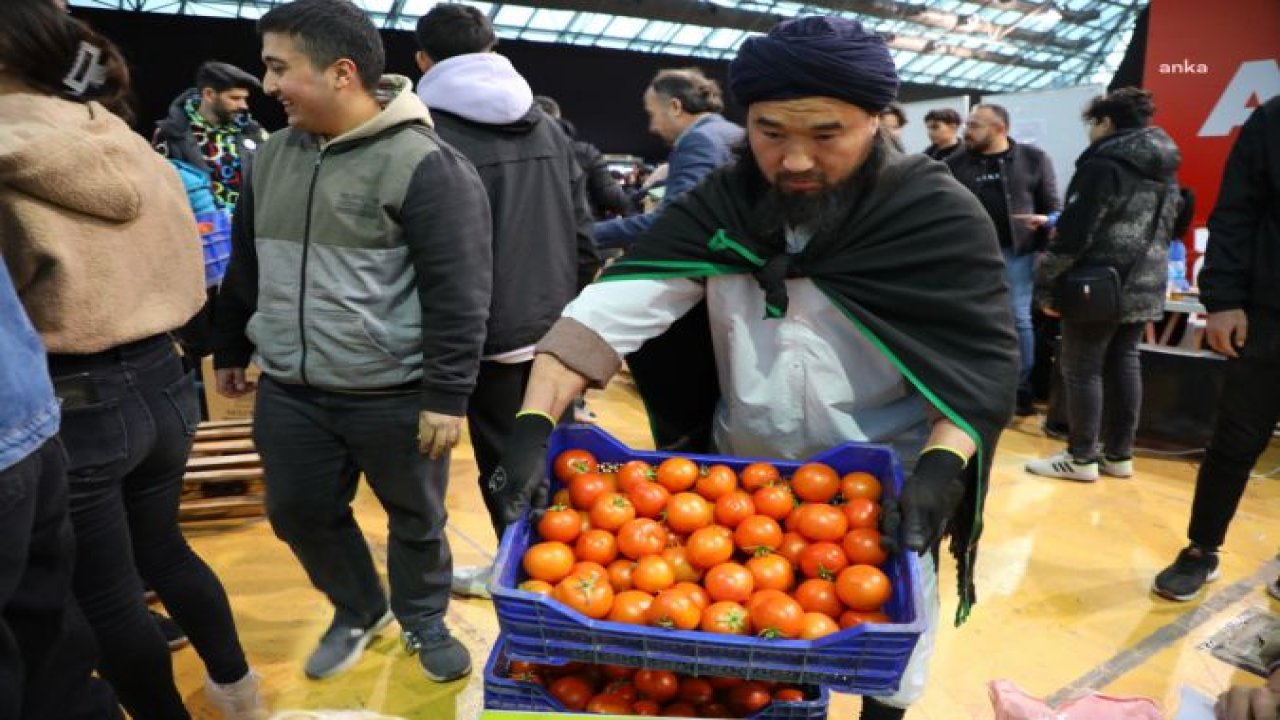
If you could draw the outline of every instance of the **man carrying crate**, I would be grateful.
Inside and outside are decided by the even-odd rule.
[[[899,718],[923,691],[924,669],[937,625],[936,555],[944,533],[959,564],[959,623],[974,603],[973,569],[991,460],[1000,430],[1013,412],[1017,349],[996,232],[980,204],[937,163],[897,152],[879,126],[878,114],[895,98],[899,81],[884,41],[855,21],[811,16],[781,23],[767,35],[746,41],[730,69],[730,88],[748,112],[748,144],[735,165],[720,170],[670,207],[626,257],[578,297],[539,345],[524,404],[491,485],[503,497],[503,520],[517,519],[542,481],[545,444],[556,418],[585,386],[603,387],[626,355],[644,345],[669,354],[672,373],[641,386],[659,448],[798,459],[848,441],[886,442],[896,450],[909,474],[897,507],[886,506],[886,533],[921,555],[929,620],[896,695],[864,701],[862,719]]]

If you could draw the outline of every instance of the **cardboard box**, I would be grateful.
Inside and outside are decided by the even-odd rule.
[[[239,398],[229,399],[216,392],[216,380],[211,357],[204,357],[201,366],[206,404],[210,421],[245,420],[252,418],[256,395],[252,392]],[[261,372],[256,366],[250,366],[247,371],[248,380],[256,381]]]

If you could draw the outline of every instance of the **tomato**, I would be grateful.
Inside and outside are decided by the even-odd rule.
[[[606,694],[602,693],[590,699],[585,708],[588,713],[599,714],[625,715],[631,712],[632,702],[618,695]]]
[[[849,528],[848,520],[840,508],[831,505],[814,503],[803,505],[798,509],[800,514],[797,520],[797,531],[811,541],[840,543]]]
[[[721,702],[711,702],[702,705],[697,708],[699,717],[708,718],[727,718],[732,715],[727,705]]]
[[[580,561],[575,564],[571,570],[571,575],[578,575],[590,578],[597,578],[608,582],[608,573],[605,567],[593,561]]]
[[[642,669],[635,673],[633,680],[641,696],[662,704],[675,698],[679,688],[679,681],[675,673],[663,670],[654,670]]]
[[[850,564],[841,546],[831,542],[819,542],[808,545],[801,554],[799,566],[805,577],[832,580],[844,569]]]
[[[581,449],[569,449],[560,453],[553,462],[553,474],[563,483],[568,484],[571,478],[579,474],[596,472],[598,468],[597,460],[591,452]]]
[[[798,638],[803,630],[805,612],[798,602],[791,597],[781,593],[766,598],[757,603],[751,613],[752,626],[760,636],[768,638]]]
[[[744,717],[758,712],[771,702],[772,697],[766,685],[757,681],[748,681],[730,689],[726,697],[728,707],[737,717]]]
[[[757,513],[780,521],[786,518],[796,506],[796,500],[790,489],[784,484],[777,484],[758,489],[753,493],[752,498]]]
[[[617,544],[619,552],[626,557],[633,559],[638,559],[647,555],[658,554],[668,546],[669,535],[667,529],[656,521],[648,518],[637,518],[626,523],[617,532]]]
[[[780,687],[773,692],[773,700],[776,702],[800,702],[806,699],[803,691],[797,688],[791,687]]]
[[[717,523],[731,529],[735,528],[745,519],[756,514],[754,503],[750,494],[743,491],[735,490],[719,498],[715,504],[715,519]]]
[[[512,677],[519,675],[525,675],[535,673],[537,669],[535,664],[530,662],[513,660],[508,663],[508,675]]]
[[[632,573],[632,584],[635,589],[651,593],[656,593],[672,587],[676,581],[674,569],[668,561],[660,555],[647,555],[638,560]]]
[[[691,535],[686,544],[686,553],[689,560],[694,566],[705,569],[710,568],[730,560],[735,550],[734,538],[732,532],[726,528],[717,525],[705,527],[697,530]]]
[[[650,464],[642,460],[632,460],[621,466],[617,473],[617,486],[620,492],[629,492],[631,488],[642,483],[651,482],[654,476],[654,471]]]
[[[531,578],[555,584],[570,574],[575,558],[573,550],[565,543],[552,541],[546,541],[534,545],[528,549],[522,559],[522,565],[525,571]]]
[[[579,526],[579,536],[591,529],[591,525],[589,513],[581,510],[573,510],[578,515],[580,523]]]
[[[878,611],[892,596],[892,586],[885,573],[875,567],[867,565],[853,565],[840,573],[836,582],[837,592],[842,602],[851,609],[863,611]]]
[[[842,542],[842,547],[851,564],[882,565],[887,559],[887,554],[881,545],[881,535],[878,530],[867,528],[855,528],[847,533]]]
[[[806,612],[803,616],[802,628],[799,637],[804,640],[814,640],[838,632],[840,628],[836,621],[829,615],[819,612]]]
[[[636,509],[626,496],[618,493],[605,493],[600,496],[591,507],[589,514],[592,527],[610,531],[616,531],[626,523],[636,518]]]
[[[653,601],[653,597],[649,593],[636,590],[629,590],[618,593],[615,597],[607,618],[609,621],[638,625],[644,625],[647,621],[647,613]]]
[[[840,494],[846,502],[854,498],[864,498],[875,502],[879,502],[882,492],[881,484],[875,476],[869,473],[860,471],[854,471],[844,475],[840,482]]]
[[[615,536],[606,530],[596,529],[591,529],[581,535],[575,543],[574,552],[578,559],[595,562],[603,566],[612,562],[617,556],[617,545]]]
[[[661,716],[666,717],[689,718],[696,717],[697,709],[688,703],[676,702],[665,707],[661,712]]]
[[[711,524],[714,520],[714,507],[705,498],[695,493],[681,492],[672,496],[667,505],[666,525],[678,533],[687,534]]]
[[[632,705],[632,714],[639,716],[658,716],[661,711],[661,706],[657,702],[647,699],[636,700]]]
[[[710,676],[706,678],[712,686],[718,690],[723,690],[731,688],[741,684],[746,681],[740,678],[715,676]]]
[[[564,506],[554,506],[547,509],[538,523],[537,528],[538,534],[542,539],[567,543],[574,542],[580,531],[580,518],[577,512],[571,508]]]
[[[696,463],[688,458],[678,457],[672,457],[665,460],[658,466],[655,478],[657,482],[674,494],[686,491],[694,486],[699,476],[699,469]]]
[[[670,629],[691,630],[698,628],[701,617],[701,611],[692,597],[686,592],[670,589],[662,592],[655,598],[647,614],[647,620],[649,625]]]
[[[692,582],[677,582],[673,589],[685,592],[691,596],[700,611],[704,610],[711,604],[709,594],[702,586]]]
[[[574,675],[568,675],[559,678],[552,682],[548,689],[551,695],[569,711],[580,711],[584,709],[591,698],[594,690],[591,684],[581,677]]]
[[[854,498],[846,503],[843,507],[849,529],[861,528],[876,529],[879,521],[880,509],[879,505],[872,501],[865,498]]]
[[[829,466],[822,463],[806,463],[797,469],[791,479],[792,489],[797,497],[806,502],[817,503],[829,503],[840,490],[840,478],[836,471]]]
[[[816,612],[825,614],[832,618],[838,618],[845,609],[838,596],[834,582],[824,579],[812,578],[803,582],[794,592],[794,596],[805,612]]]
[[[572,506],[580,510],[589,510],[598,498],[611,490],[608,480],[602,474],[595,472],[587,472],[573,477],[567,482]]]
[[[635,674],[637,669],[630,667],[615,665],[600,665],[599,668],[602,674],[606,679],[613,680],[630,680]]]
[[[712,502],[737,489],[738,485],[738,479],[736,474],[728,465],[718,464],[709,467],[697,480],[695,486],[696,492]]]
[[[753,492],[763,487],[780,482],[781,478],[777,468],[770,463],[762,462],[749,464],[740,474],[740,482],[743,489],[749,492]]]
[[[663,550],[662,557],[671,564],[677,582],[697,582],[701,580],[703,573],[702,569],[693,566],[688,557],[687,550],[684,546],[673,545]]]
[[[554,597],[558,601],[590,618],[599,619],[606,617],[609,613],[614,600],[614,594],[607,580],[603,577],[593,577],[581,575],[569,575],[556,586]]]
[[[794,569],[785,559],[776,554],[766,554],[753,557],[746,564],[746,568],[751,572],[754,582],[754,586],[757,590],[770,589],[782,591],[788,591],[794,584]]]
[[[570,495],[567,487],[559,489],[554,493],[550,504],[553,506],[560,506],[571,507],[572,503]]]
[[[781,528],[774,519],[764,515],[754,515],[742,521],[735,530],[735,541],[738,548],[748,553],[756,553],[762,549],[773,550],[781,546],[783,534]]]
[[[700,623],[700,629],[705,632],[724,634],[743,635],[751,635],[752,629],[749,612],[740,603],[728,601],[721,601],[713,604],[704,610]]]
[[[798,567],[802,553],[808,545],[808,541],[803,536],[795,532],[789,531],[784,533],[782,543],[775,551],[793,565]]]
[[[754,577],[748,569],[742,565],[732,562],[727,562],[711,568],[706,574],[703,581],[708,594],[713,601],[729,601],[741,603],[749,599],[754,589]]]
[[[624,558],[619,558],[614,561],[606,568],[609,582],[615,593],[633,589],[632,578],[635,565],[634,561]]]
[[[842,628],[854,627],[863,623],[888,623],[892,622],[891,618],[883,612],[878,611],[870,612],[866,612],[854,610],[847,610],[839,616],[839,623]]]
[[[664,512],[671,497],[670,491],[655,482],[636,483],[627,491],[627,495],[634,506],[638,517],[651,518],[658,518]]]
[[[637,699],[639,694],[637,689],[634,684],[628,679],[610,681],[605,687],[602,694],[616,695],[631,703]]]
[[[544,580],[531,579],[523,582],[518,585],[518,589],[543,595],[550,596],[553,594],[554,586]]]
[[[686,677],[680,680],[677,697],[679,701],[698,706],[712,701],[715,691],[708,681],[702,678],[694,677]]]

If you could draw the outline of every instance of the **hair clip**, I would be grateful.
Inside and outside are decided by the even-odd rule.
[[[100,47],[81,40],[76,57],[69,72],[63,79],[63,84],[69,88],[74,96],[79,97],[83,96],[87,90],[101,86],[106,80],[106,66],[101,59],[103,52]]]

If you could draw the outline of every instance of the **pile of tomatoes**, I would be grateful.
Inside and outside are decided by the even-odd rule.
[[[882,608],[892,595],[891,581],[879,567],[887,560],[878,532],[880,484],[870,473],[851,472],[842,476],[821,462],[802,465],[787,479],[771,463],[757,462],[737,472],[723,463],[702,468],[690,458],[670,457],[655,467],[639,459],[617,466],[601,466],[587,450],[569,449],[554,459],[554,474],[564,486],[535,525],[540,541],[529,546],[521,561],[528,578],[518,587],[549,596],[591,618],[673,629],[776,638],[812,640],[864,622],[890,622]]]
[[[686,676],[667,671],[638,669],[619,666],[572,663],[562,666],[553,666],[511,661],[507,674],[511,679],[540,685],[568,711],[605,714],[680,717],[741,718],[756,714],[773,702],[801,702],[816,697],[816,691],[809,693],[795,686],[731,678]]]

